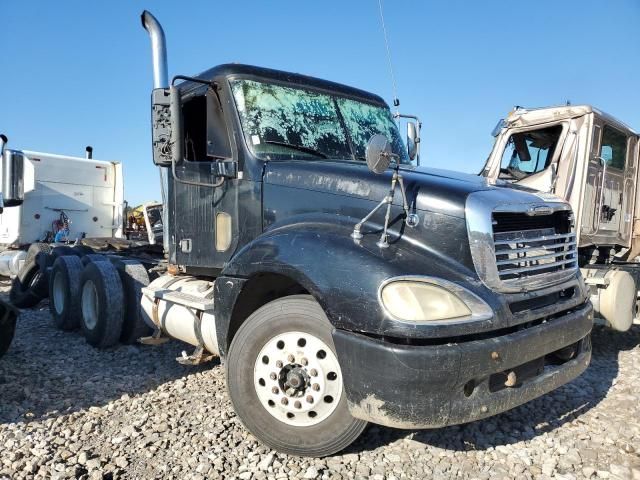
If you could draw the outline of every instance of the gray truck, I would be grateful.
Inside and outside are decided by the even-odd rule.
[[[387,104],[379,96],[356,88],[298,74],[239,64],[220,65],[195,76],[168,77],[164,32],[155,18],[145,11],[141,19],[152,40],[154,88],[151,94],[153,157],[166,182],[164,234],[167,256],[154,259],[119,255],[58,256],[50,269],[50,307],[57,326],[80,329],[90,343],[102,348],[118,342],[123,325],[142,324],[153,331],[139,341],[152,345],[175,338],[194,346],[177,360],[193,365],[219,356],[225,368],[230,399],[240,420],[260,441],[277,450],[295,455],[324,456],[342,450],[355,440],[369,422],[401,428],[433,428],[473,421],[511,409],[569,382],[587,368],[591,357],[592,308],[578,266],[572,210],[566,201],[509,185],[494,185],[480,177],[418,167],[416,125],[410,122],[406,146]],[[20,203],[19,187],[5,197]]]

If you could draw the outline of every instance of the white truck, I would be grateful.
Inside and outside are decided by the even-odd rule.
[[[638,287],[640,281],[640,198],[638,161],[639,157],[639,135],[619,120],[589,105],[566,105],[554,107],[529,109],[517,107],[498,123],[493,132],[495,139],[494,147],[481,174],[496,183],[508,182],[559,196],[570,203],[575,215],[575,236],[582,275],[589,286],[597,320],[619,331],[626,331],[638,317]],[[547,249],[546,256],[564,262],[564,248]],[[526,255],[539,255],[541,248],[537,252],[525,251],[518,253],[526,264]]]
[[[17,275],[24,262],[28,246],[34,242],[61,243],[73,243],[85,237],[110,237],[121,238],[123,234],[123,216],[124,192],[121,163],[92,159],[92,147],[87,147],[85,158],[22,150],[4,149],[4,156],[23,156],[24,203],[18,207],[4,209],[0,216],[0,275],[13,277]]]

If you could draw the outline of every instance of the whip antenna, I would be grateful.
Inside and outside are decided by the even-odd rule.
[[[398,112],[398,107],[400,103],[397,94],[397,90],[395,77],[392,63],[390,47],[386,30],[384,18],[382,0],[378,0],[381,21],[386,49],[387,56],[392,83],[393,95],[393,104]]]

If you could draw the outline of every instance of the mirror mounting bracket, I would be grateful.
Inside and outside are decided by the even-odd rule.
[[[362,227],[378,210],[386,205],[385,219],[382,233],[380,238],[376,244],[379,248],[389,248],[388,233],[388,228],[390,220],[391,207],[395,193],[396,185],[399,185],[402,198],[406,224],[411,227],[416,227],[419,222],[419,218],[417,214],[409,212],[409,208],[403,178],[399,172],[399,165],[397,162],[393,167],[393,173],[391,181],[391,186],[388,194],[375,206],[373,210],[366,215],[362,220],[355,225],[351,237],[357,242],[363,238]]]

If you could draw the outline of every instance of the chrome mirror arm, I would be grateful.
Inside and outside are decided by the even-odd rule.
[[[391,207],[395,193],[396,185],[399,185],[403,203],[402,207],[405,214],[405,221],[408,226],[413,227],[417,226],[419,222],[419,218],[417,214],[410,213],[403,179],[399,172],[399,164],[395,164],[394,168],[389,192],[372,211],[367,214],[362,220],[355,225],[351,236],[356,242],[364,237],[361,232],[363,224],[367,222],[377,211],[385,205],[387,206],[383,230],[380,238],[376,244],[381,248],[388,248],[388,228],[390,220]]]

